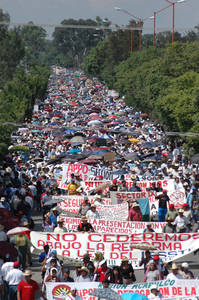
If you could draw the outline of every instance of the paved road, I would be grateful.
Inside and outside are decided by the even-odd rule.
[[[195,255],[192,253],[177,260],[176,259],[176,263],[180,264],[183,262],[188,262],[190,266],[190,268],[194,274],[195,276],[199,278],[199,253]],[[35,255],[33,252],[33,265],[31,269],[32,269],[33,273],[33,279],[37,281],[39,283],[41,283],[41,267],[38,261],[38,255]],[[42,215],[37,213],[34,213],[33,220],[34,218],[35,225],[35,229],[36,231],[40,231],[41,229],[42,219]],[[143,270],[136,270],[135,273],[137,280],[137,282],[143,282]]]

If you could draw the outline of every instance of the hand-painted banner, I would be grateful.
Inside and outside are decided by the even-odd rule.
[[[142,283],[136,283],[128,285],[124,285],[110,284],[110,288],[112,289],[120,295],[124,293],[138,293],[146,296],[150,296],[150,287],[155,284],[157,285],[160,293],[164,298],[162,299],[175,299],[179,297],[183,297],[182,299],[186,300],[190,299],[190,300],[199,295],[199,280],[164,280],[162,281],[157,281]],[[64,282],[50,283],[50,282],[46,284],[46,295],[48,300],[64,300],[68,298],[66,297],[71,295],[71,290],[77,289],[77,296],[81,297],[82,300],[93,300],[98,299],[93,296],[88,295],[97,288],[102,288],[102,284],[98,282],[88,282],[84,283],[82,282],[74,283]]]
[[[64,196],[58,195],[60,196],[53,196],[53,199],[58,199],[63,200],[57,204],[63,211],[72,212],[76,214],[78,214],[78,213],[80,206],[80,205],[83,201],[85,199],[84,196],[70,196],[66,195]],[[110,198],[103,198],[103,203],[106,205],[111,205],[112,203]],[[96,196],[89,196],[88,198],[90,203],[92,204],[95,202],[96,198]]]
[[[146,227],[148,223],[146,222],[138,222],[124,221],[97,219],[89,219],[89,224],[90,222],[96,232],[103,233],[123,234],[127,234],[142,233]],[[68,231],[72,232],[77,231],[77,228],[81,221],[81,219],[80,218],[76,218],[66,217],[64,215],[60,215],[61,217],[64,221],[64,226]],[[163,227],[167,223],[159,222],[152,222],[154,223],[150,223],[155,232],[162,232]]]
[[[82,179],[84,181],[93,180],[97,177],[102,176],[103,178],[103,180],[112,180],[113,178],[113,172],[106,168],[100,168],[79,163],[72,164],[70,163],[68,164],[64,164],[63,167],[62,179],[62,183],[66,183],[67,180],[71,178],[71,174],[74,173],[72,174],[78,173]]]
[[[52,249],[56,249],[59,255],[75,258],[82,258],[85,253],[89,254],[93,257],[96,251],[101,251],[110,265],[115,265],[121,262],[122,258],[125,256],[129,258],[135,268],[139,268],[139,261],[143,255],[141,250],[135,249],[131,250],[131,246],[138,244],[146,245],[146,249],[150,246],[154,246],[159,252],[160,257],[166,262],[172,261],[198,249],[199,233],[175,233],[171,234],[163,233],[141,233],[128,235],[91,233],[57,233],[37,232],[31,231],[31,241],[34,246],[42,250],[45,244],[48,244]]]
[[[103,194],[108,192],[109,190],[109,186],[111,182],[112,181],[98,181],[92,180],[94,181],[86,181],[82,182],[82,185],[81,185],[84,191],[84,192],[88,193],[94,191],[98,191],[98,189],[99,187],[99,190],[103,190]],[[67,184],[62,182],[63,181],[57,181],[58,185],[58,188],[65,190],[67,189]]]
[[[158,200],[155,198],[156,194],[156,193],[152,191],[146,192],[148,191],[144,191],[142,192],[110,192],[110,196],[113,204],[121,203],[124,201],[128,201],[135,200],[139,203],[142,214],[143,215],[149,215],[149,210],[151,216],[157,215],[158,205]]]
[[[118,205],[101,205],[97,206],[97,210],[100,216],[100,219],[110,220],[114,220],[127,221],[128,217],[128,204],[129,203],[125,202]]]

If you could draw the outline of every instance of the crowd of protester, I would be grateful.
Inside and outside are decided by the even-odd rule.
[[[109,95],[107,88],[95,78],[91,81],[80,71],[76,71],[54,68],[53,73],[50,77],[46,100],[36,100],[32,119],[25,121],[24,126],[12,135],[13,146],[10,147],[10,153],[0,162],[0,240],[2,244],[0,252],[0,290],[1,298],[7,300],[11,299],[26,300],[33,299],[36,291],[45,299],[45,287],[47,282],[84,282],[97,281],[102,282],[105,286],[110,283],[129,284],[136,281],[135,272],[128,258],[124,257],[120,265],[112,267],[108,266],[101,252],[96,252],[94,260],[86,253],[81,263],[77,263],[75,270],[75,276],[70,274],[70,270],[58,257],[56,251],[45,245],[39,259],[41,265],[42,281],[42,290],[32,278],[32,263],[30,231],[34,229],[33,214],[41,214],[43,219],[41,227],[44,232],[67,232],[60,214],[60,209],[57,205],[47,206],[48,202],[52,201],[54,195],[84,195],[84,200],[80,206],[77,217],[81,217],[81,222],[77,227],[78,232],[94,232],[94,230],[88,219],[99,218],[98,206],[103,204],[103,197],[109,197],[111,191],[128,192],[140,192],[139,181],[146,180],[153,182],[148,191],[154,192],[158,201],[158,211],[156,216],[151,216],[151,221],[165,222],[163,233],[180,233],[198,231],[199,217],[199,198],[198,187],[199,179],[198,164],[193,163],[185,154],[183,148],[183,142],[179,139],[170,141],[166,136],[163,129],[146,115],[136,111],[125,104],[124,100],[115,95]],[[111,183],[105,194],[101,191],[94,194],[95,202],[90,204],[80,174],[74,173],[64,182],[66,189],[58,189],[58,181],[62,179],[62,165],[64,161],[76,162],[76,161],[90,164],[102,169],[106,168],[114,174],[119,175]],[[147,250],[140,263],[144,268],[144,274],[143,281],[149,282],[167,278],[171,279],[178,278],[189,279],[195,277],[185,261],[180,267],[173,262],[169,273],[168,265],[163,262],[158,253],[152,254]],[[180,208],[171,203],[168,191],[161,186],[161,181],[166,179],[173,180],[173,190],[182,191],[185,195],[185,202]],[[137,201],[129,201],[129,221],[143,221],[141,210]],[[107,161],[95,156],[107,150],[115,153],[115,160]],[[18,226],[27,227],[26,231],[12,235],[6,234],[9,230]],[[153,286],[151,299],[159,299],[157,286]],[[71,137],[82,136],[82,142],[70,142]],[[130,176],[132,184],[129,188],[127,183],[126,174]],[[144,232],[153,231],[150,222]],[[11,248],[7,252],[3,249],[8,243]],[[20,146],[21,150],[13,151],[16,145]],[[103,176],[96,176],[95,180],[103,180]]]

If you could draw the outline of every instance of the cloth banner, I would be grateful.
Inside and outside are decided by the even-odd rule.
[[[56,200],[62,200],[62,201],[58,203],[58,206],[64,211],[72,212],[76,214],[78,214],[79,209],[80,205],[83,201],[85,199],[84,196],[70,196],[66,195],[62,196],[61,195],[57,196],[53,196],[53,199]],[[110,198],[103,198],[103,203],[106,205],[111,205],[112,203]],[[88,198],[90,203],[92,204],[95,202],[96,198],[96,196],[89,196]]]
[[[127,221],[128,217],[128,204],[129,203],[125,202],[118,205],[101,205],[97,206],[97,210],[100,216],[100,219],[110,220],[114,220]]]
[[[172,261],[190,253],[198,249],[199,233],[175,233],[171,234],[165,233],[142,233],[127,235],[117,234],[83,233],[76,232],[70,233],[57,233],[39,232],[31,231],[31,243],[37,248],[43,250],[44,245],[48,244],[51,249],[56,249],[59,255],[75,258],[82,258],[85,253],[87,253],[93,257],[96,251],[101,251],[103,254],[109,265],[118,265],[124,256],[127,256],[132,263],[134,268],[139,268],[139,261],[144,254],[144,249],[143,251],[136,249],[131,249],[135,244],[144,245],[146,250],[150,246],[154,246],[159,252],[160,257],[166,262]]]
[[[146,296],[150,296],[150,288],[153,284],[157,285],[160,292],[163,295],[164,299],[170,300],[171,299],[175,299],[182,296],[184,300],[191,300],[196,299],[196,296],[199,295],[199,280],[164,280],[162,281],[156,281],[145,283],[137,283],[126,285],[110,284],[110,288],[119,294],[128,293],[139,293]],[[102,288],[102,284],[98,282],[88,282],[82,283],[84,282],[76,283],[63,282],[52,283],[48,282],[50,283],[46,283],[46,295],[48,300],[63,300],[67,299],[66,296],[71,296],[71,292],[75,287],[77,290],[77,296],[79,296],[84,300],[95,300],[98,298],[88,295],[93,291],[98,288]]]
[[[97,219],[89,219],[88,221],[93,227],[95,231],[95,232],[104,233],[125,234],[142,233],[143,231],[146,227],[148,223],[146,222],[138,222],[124,221]],[[78,231],[77,230],[77,228],[81,221],[81,219],[79,218],[75,218],[67,217],[62,214],[62,215],[59,216],[63,219],[64,223],[64,227],[70,232]],[[167,223],[159,222],[152,222],[154,223],[150,223],[155,232],[162,232],[163,227]]]
[[[101,187],[103,187],[103,185],[107,185],[107,187],[105,186],[104,190],[103,188],[103,193],[107,193],[109,190],[109,183],[111,183],[111,181],[97,181],[93,180],[91,181],[82,181],[81,185],[84,191],[84,192],[88,193],[93,191],[98,190],[98,186],[101,191]],[[63,181],[57,181],[58,185],[58,188],[65,190],[66,190],[67,186],[67,184],[62,182]]]
[[[155,201],[150,201],[150,199],[155,199],[155,193],[151,191],[149,192],[144,191],[142,192],[110,192],[110,196],[113,204],[122,203],[123,201],[136,200],[139,204],[141,211],[141,212],[143,216],[148,215],[153,213],[151,212],[157,209],[157,206],[154,205]]]
[[[75,164],[70,163],[68,164],[64,164],[63,166],[62,179],[62,183],[66,183],[67,180],[71,178],[71,174],[74,173],[74,174],[77,173],[79,174],[83,181],[94,180],[96,177],[101,176],[103,177],[103,180],[113,180],[113,172],[106,168],[100,168],[79,163],[75,163]]]

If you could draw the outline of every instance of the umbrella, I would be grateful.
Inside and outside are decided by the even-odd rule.
[[[139,158],[137,154],[135,153],[129,153],[124,156],[125,160],[131,161],[138,160],[139,160]]]
[[[142,295],[138,293],[132,293],[126,292],[128,293],[123,292],[125,293],[121,294],[121,298],[125,300],[148,300],[148,299],[147,297]]]
[[[113,174],[114,175],[121,175],[130,173],[126,170],[121,169],[121,170],[114,171]]]
[[[86,159],[82,160],[79,162],[83,164],[94,165],[98,163],[98,161],[97,160],[88,158]]]
[[[74,137],[70,139],[70,143],[75,143],[84,144],[85,143],[85,139],[81,136],[74,136]]]
[[[70,149],[68,152],[69,154],[73,154],[81,152],[81,150],[77,148],[72,148],[74,149]]]
[[[89,122],[88,121],[88,126],[102,125],[102,122],[98,120],[93,120]]]
[[[145,244],[131,244],[130,247],[133,251],[133,249],[144,250],[157,250],[157,248],[151,245]]]
[[[140,147],[145,148],[151,148],[156,147],[159,145],[157,143],[153,142],[147,142],[142,144],[141,143]]]
[[[99,138],[104,139],[113,139],[110,135],[106,134],[103,135]]]
[[[3,225],[5,230],[7,231],[12,229],[18,226],[19,226],[20,221],[19,220],[17,217],[9,217],[11,216],[7,217],[2,219],[0,219],[0,224]]]
[[[0,256],[5,257],[9,254],[12,262],[14,260],[17,258],[18,254],[17,250],[16,249],[13,244],[8,242],[2,241],[0,241]]]
[[[31,230],[26,227],[16,227],[12,229],[7,232],[7,235],[10,235],[17,234],[29,231]]]
[[[134,138],[130,138],[129,141],[132,143],[139,143],[140,141],[138,139]]]
[[[91,295],[99,298],[103,298],[111,300],[120,300],[122,299],[118,293],[113,290],[109,288],[102,288],[100,289],[100,288],[93,291],[88,295]]]

